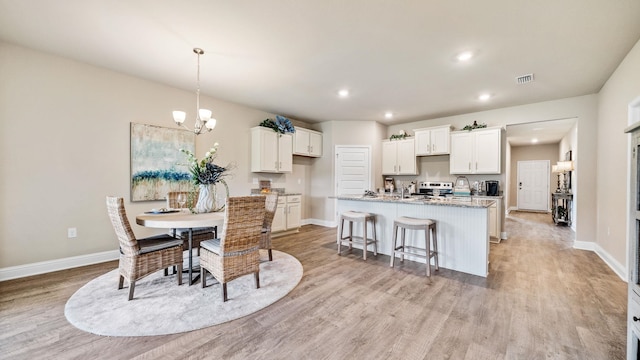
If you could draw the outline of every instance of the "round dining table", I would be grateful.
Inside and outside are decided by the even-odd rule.
[[[192,243],[193,229],[203,227],[223,227],[225,212],[220,212],[202,213],[194,214],[186,209],[178,210],[178,211],[162,213],[151,212],[138,214],[136,217],[136,223],[142,226],[154,228],[174,229],[181,228],[189,229],[188,244],[189,266],[188,265],[189,283],[191,285],[199,279],[199,274],[193,279],[193,268]]]

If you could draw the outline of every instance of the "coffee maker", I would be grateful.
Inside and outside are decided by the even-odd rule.
[[[485,182],[486,190],[485,188],[486,194],[486,196],[499,196],[499,181],[495,180],[486,180]]]

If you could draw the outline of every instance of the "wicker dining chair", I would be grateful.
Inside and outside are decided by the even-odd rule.
[[[254,273],[256,288],[260,288],[259,277],[259,247],[262,227],[265,215],[265,196],[247,196],[243,197],[227,197],[226,210],[222,232],[220,238],[213,240],[209,240],[201,242],[201,250],[200,261],[202,288],[206,287],[206,271],[210,272],[216,280],[222,284],[223,303],[227,301],[227,283],[242,276]]]
[[[132,300],[136,281],[154,272],[175,266],[178,270],[178,285],[182,285],[183,241],[164,234],[146,238],[136,239],[126,215],[123,197],[107,197],[106,202],[108,213],[120,245],[119,272],[119,280],[118,289],[122,289],[125,279],[129,284],[129,295],[128,300]]]
[[[272,224],[278,204],[278,192],[274,192],[266,195],[265,208],[266,211],[262,228],[260,244],[260,249],[267,249],[268,253],[269,261],[273,260],[272,254],[271,235],[271,230]]]
[[[197,250],[197,254],[200,255],[200,243],[205,240],[214,239],[217,237],[217,227],[212,227],[192,228],[192,248]],[[191,201],[197,201],[199,192],[197,189],[192,193],[187,191],[172,191],[168,192],[166,198],[167,204],[167,208],[172,209],[187,208],[194,207],[196,204],[189,204],[189,200],[182,206],[176,201],[179,194],[186,194],[188,200],[191,195]],[[183,248],[188,249],[188,239],[189,229],[181,228],[176,229],[172,229],[171,234],[174,238],[183,239]]]

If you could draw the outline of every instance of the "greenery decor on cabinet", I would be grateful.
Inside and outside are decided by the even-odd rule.
[[[285,117],[280,115],[276,115],[275,121],[271,119],[266,119],[261,122],[259,126],[270,128],[277,132],[282,134],[289,133],[294,133],[295,129],[290,120]]]
[[[394,134],[390,136],[390,140],[403,140],[408,136],[404,130],[399,130],[398,134]]]
[[[488,126],[485,124],[478,124],[477,121],[474,121],[474,123],[470,125],[466,125],[462,130],[465,130],[470,131],[476,129],[482,128],[486,128]]]

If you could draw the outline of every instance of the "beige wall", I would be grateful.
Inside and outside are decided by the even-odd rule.
[[[630,196],[627,192],[626,183],[629,176],[628,170],[629,152],[629,136],[623,132],[628,123],[628,107],[629,103],[640,96],[640,42],[638,42],[629,53],[600,91],[598,103],[599,107],[597,127],[597,145],[598,149],[596,160],[598,164],[597,180],[599,185],[597,196],[597,239],[598,245],[623,265],[627,264],[626,251],[626,233],[627,223],[626,200]]]
[[[517,165],[518,161],[538,160],[548,160],[551,165],[556,164],[558,160],[559,148],[559,143],[554,144],[548,144],[521,146],[512,146],[509,167],[510,167],[509,196],[508,195],[509,201],[508,207],[517,208],[517,190],[518,186],[517,177]],[[550,171],[549,182],[549,187],[550,189],[548,202],[551,207],[551,192],[557,188],[557,175]]]
[[[129,127],[132,122],[174,127],[170,111],[176,108],[188,109],[188,118],[194,117],[194,91],[181,90],[51,55],[0,42],[0,150],[2,162],[0,188],[0,268],[116,250],[117,242],[106,213],[105,195],[119,195],[127,199],[126,205],[130,221],[142,211],[161,206],[161,202],[129,203]],[[253,186],[253,179],[271,178],[275,187],[285,187],[288,191],[309,193],[308,177],[313,162],[295,157],[293,174],[282,175],[250,173],[249,129],[273,114],[203,96],[202,103],[213,110],[218,123],[214,132],[197,137],[197,151],[199,157],[215,142],[220,142],[219,163],[236,163],[229,186],[232,195],[247,195]],[[145,236],[157,232],[137,225],[132,221],[137,236]],[[68,227],[77,227],[78,238],[67,239]],[[303,218],[309,216],[303,207]]]
[[[310,217],[314,222],[331,226],[335,225],[335,200],[327,198],[334,195],[335,188],[334,184],[335,178],[335,147],[341,145],[362,145],[371,147],[371,169],[372,175],[371,180],[372,188],[382,187],[381,166],[381,141],[386,135],[386,127],[374,121],[327,121],[318,125],[323,133],[323,138],[325,154],[322,158],[318,159],[312,171],[311,181],[313,185],[310,191],[313,201],[312,207],[310,211]]]

